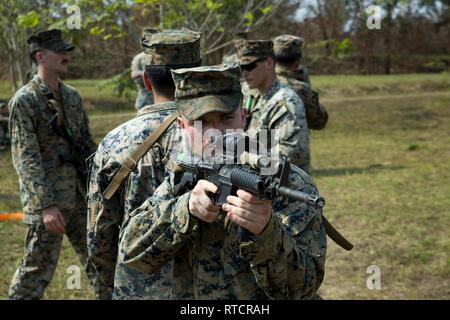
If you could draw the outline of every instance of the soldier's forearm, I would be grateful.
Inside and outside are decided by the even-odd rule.
[[[139,209],[132,214],[128,222],[126,222],[119,246],[119,262],[139,271],[149,273],[157,272],[169,259],[171,259],[190,237],[193,229],[196,224],[196,219],[191,216],[188,211],[188,203],[190,194],[188,193],[177,198],[160,203],[153,206],[148,206],[148,202],[144,203],[139,212]]]

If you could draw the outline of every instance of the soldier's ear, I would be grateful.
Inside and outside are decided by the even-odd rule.
[[[144,72],[146,71],[142,72],[142,76],[144,84],[147,90],[151,92],[153,91],[153,89],[146,72]]]
[[[36,63],[37,65],[38,63],[43,61],[45,57],[45,52],[43,50],[39,50],[35,53],[35,57]]]
[[[274,69],[275,65],[275,59],[272,57],[268,57],[265,62],[265,64],[268,70],[270,70]]]

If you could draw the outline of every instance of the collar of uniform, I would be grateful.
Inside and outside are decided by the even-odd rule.
[[[49,86],[43,82],[43,80],[39,78],[40,77],[36,74],[33,78],[32,81],[35,81],[39,86],[43,95],[46,95],[53,94],[53,92]],[[61,96],[63,96],[65,93],[66,86],[60,81],[58,81],[59,85],[59,91]]]
[[[40,79],[38,75],[34,75],[33,79],[31,80],[38,84],[41,91],[43,95],[45,95],[52,94],[52,90]]]
[[[281,85],[278,79],[275,79],[266,91],[262,96],[262,100],[267,101],[272,98],[273,95],[279,90]]]
[[[174,101],[170,101],[168,102],[167,102],[146,106],[142,108],[138,111],[137,116],[139,116],[151,113],[158,112],[165,110],[176,110],[176,104]]]

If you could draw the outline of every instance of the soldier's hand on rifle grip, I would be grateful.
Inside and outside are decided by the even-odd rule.
[[[189,200],[189,210],[191,214],[203,221],[210,223],[215,221],[220,211],[219,207],[215,206],[208,195],[208,193],[217,193],[218,189],[216,185],[208,181],[200,179],[192,191]]]
[[[237,196],[228,196],[227,203],[222,206],[222,208],[227,214],[231,221],[246,229],[255,235],[259,235],[264,231],[270,220],[272,213],[272,204],[271,200],[262,200],[248,192],[241,190],[237,190]]]

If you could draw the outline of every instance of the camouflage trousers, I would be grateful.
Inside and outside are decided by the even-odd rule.
[[[25,242],[25,252],[21,262],[14,275],[9,290],[9,298],[14,300],[19,299],[41,299],[45,290],[52,278],[56,268],[64,235],[48,232],[43,224],[31,224],[27,227]],[[89,260],[87,252],[86,235],[87,218],[85,209],[79,208],[76,212],[72,212],[72,215],[64,214],[65,224],[65,234],[76,252],[93,288],[98,299],[111,299],[111,292],[101,281],[97,275],[95,269]]]

